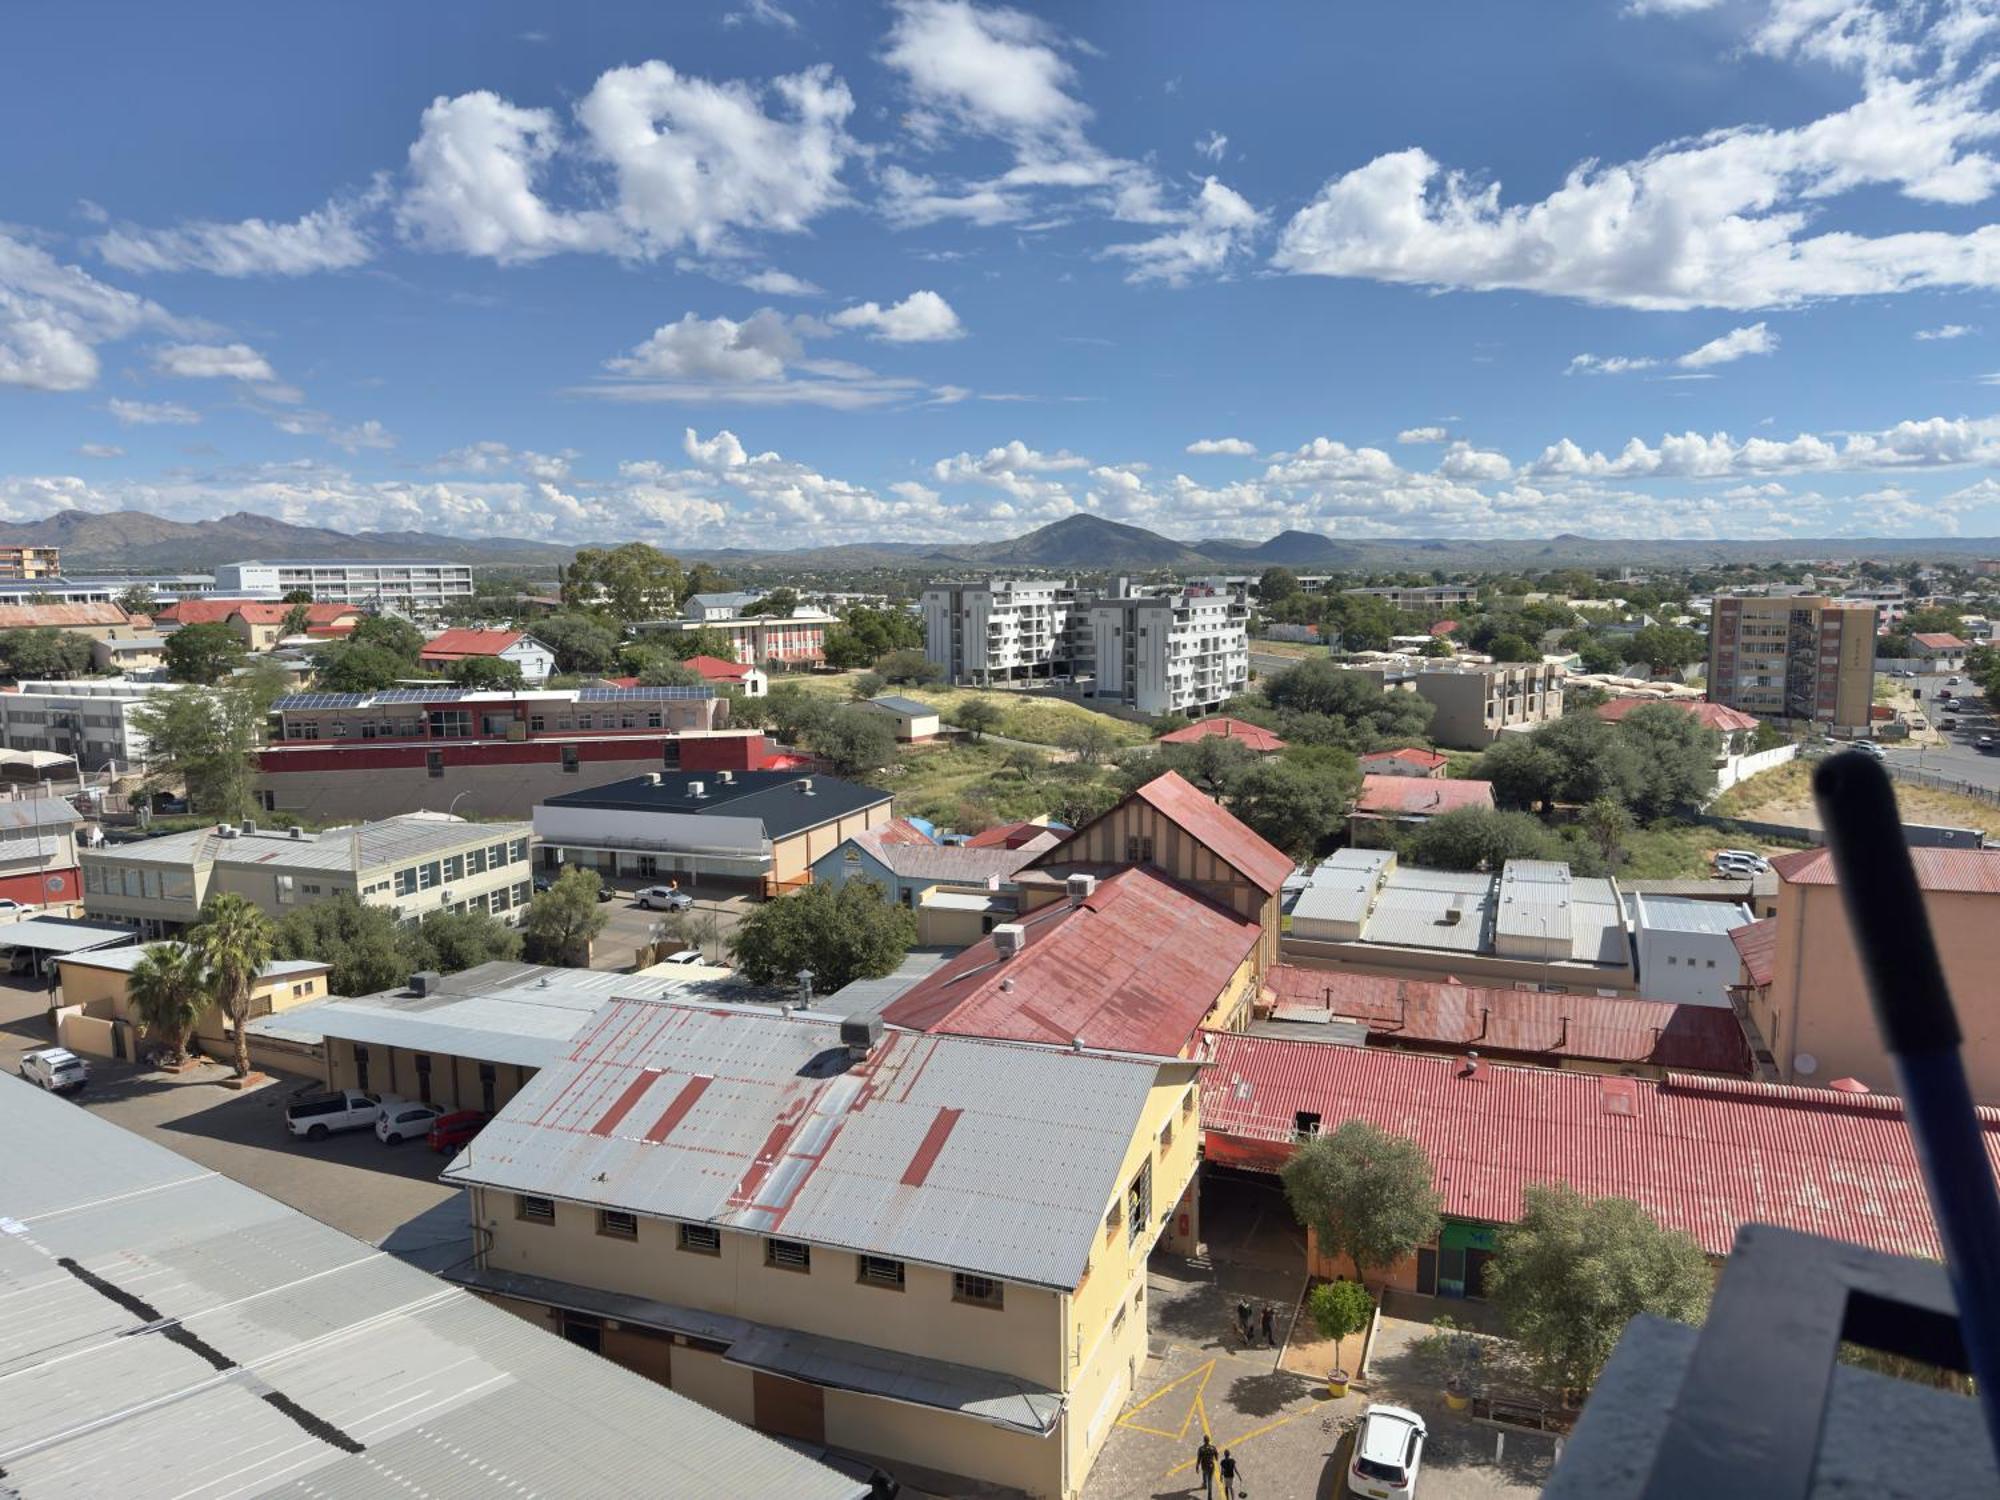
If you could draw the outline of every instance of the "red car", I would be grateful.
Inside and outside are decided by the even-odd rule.
[[[441,1153],[454,1152],[475,1138],[491,1117],[481,1111],[465,1110],[441,1115],[431,1126],[426,1139],[431,1150]]]

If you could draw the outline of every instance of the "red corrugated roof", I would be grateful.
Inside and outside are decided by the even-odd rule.
[[[1614,722],[1641,708],[1662,705],[1679,710],[1696,719],[1703,727],[1726,733],[1754,729],[1759,721],[1755,717],[1734,708],[1702,699],[1630,696],[1614,698],[1598,706],[1595,711],[1598,717]]]
[[[487,630],[472,628],[447,629],[426,643],[419,655],[420,660],[461,659],[471,657],[497,657],[524,639],[525,632],[504,630]]]
[[[1758,920],[1732,929],[1729,934],[1751,983],[1759,987],[1768,986],[1772,981],[1774,974],[1777,927],[1776,917]]]
[[[1169,771],[1138,788],[1132,795],[1146,801],[1164,816],[1178,824],[1185,832],[1269,894],[1277,892],[1294,869],[1292,859],[1260,837],[1246,825],[1175,772]],[[1059,860],[1060,846],[1048,856]]]
[[[1467,807],[1494,808],[1493,783],[1478,780],[1421,778],[1389,774],[1364,774],[1354,811],[1360,815],[1394,818],[1432,816]]]
[[[280,602],[265,602],[251,601],[238,604],[228,613],[242,616],[252,624],[282,624],[296,606]],[[307,628],[309,632],[316,626],[324,628],[358,617],[359,612],[354,606],[316,601],[305,605]]]
[[[1909,852],[1921,889],[1938,892],[2000,894],[2000,850],[1912,848]],[[1784,883],[1824,886],[1837,884],[1831,853],[1825,847],[1780,855],[1771,860],[1772,867]]]
[[[1409,1042],[1747,1076],[1751,1058],[1734,1012],[1727,1008],[1636,999],[1550,993],[1419,981],[1280,963],[1265,974],[1265,983],[1293,1019],[1305,1019],[1302,1012],[1361,1021],[1384,1044]]]
[[[682,664],[707,681],[742,681],[753,668],[740,662],[728,661],[708,655],[698,654],[684,660]]]
[[[970,836],[966,841],[966,848],[1018,848],[1051,830],[1044,825],[1024,821],[999,825]]]
[[[929,845],[935,842],[921,830],[904,818],[898,817],[872,831],[882,844]]]
[[[1205,1016],[1261,938],[1260,923],[1234,914],[1141,865],[1104,879],[1084,902],[1049,905],[1019,918],[1028,938],[1021,952],[1003,960],[991,937],[966,949],[900,996],[883,1013],[888,1023],[913,1030],[1067,1046],[1076,1038],[1089,1048],[1167,1057],[1185,1054]]]
[[[1897,1099],[1672,1073],[1664,1082],[1486,1063],[1467,1079],[1456,1060],[1393,1051],[1215,1033],[1213,1062],[1202,1073],[1201,1115],[1208,1159],[1275,1168],[1291,1151],[1299,1111],[1317,1113],[1325,1130],[1356,1117],[1417,1141],[1431,1158],[1446,1214],[1504,1224],[1519,1218],[1523,1186],[1563,1182],[1588,1195],[1632,1198],[1664,1225],[1688,1233],[1712,1255],[1727,1253],[1741,1224],[1756,1220],[1852,1241],[1889,1253],[1937,1258],[1941,1253],[1901,1104]],[[2000,1109],[1979,1110],[1990,1165],[2000,1168]]]
[[[1410,747],[1400,749],[1372,752],[1360,755],[1357,759],[1363,767],[1372,762],[1391,760],[1431,770],[1435,770],[1447,764],[1449,758],[1439,752]]]
[[[1913,635],[1912,640],[1928,648],[1936,650],[1962,650],[1969,649],[1968,644],[1954,634],[1946,632],[1920,632]]]
[[[1202,720],[1159,737],[1161,743],[1186,744],[1212,737],[1225,737],[1236,740],[1252,751],[1258,753],[1272,753],[1286,748],[1286,742],[1268,729],[1233,717],[1221,716]]]
[[[1427,632],[1434,637],[1442,637],[1448,635],[1460,627],[1456,620],[1442,620],[1432,624]]]
[[[141,616],[130,616],[116,603],[51,603],[14,605],[0,608],[0,629],[31,628],[66,628],[86,626],[139,625],[145,618]]]

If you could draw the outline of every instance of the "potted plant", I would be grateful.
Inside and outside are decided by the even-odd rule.
[[[1340,1340],[1369,1326],[1374,1310],[1373,1298],[1360,1283],[1342,1280],[1322,1283],[1312,1289],[1306,1300],[1307,1310],[1322,1337],[1335,1342],[1337,1361]],[[1329,1392],[1334,1398],[1347,1395],[1350,1373],[1336,1364],[1327,1377]]]
[[[1434,1322],[1433,1331],[1420,1342],[1417,1349],[1424,1362],[1439,1377],[1448,1407],[1454,1410],[1463,1410],[1470,1404],[1484,1350],[1477,1336],[1460,1328],[1450,1316],[1440,1316]]]

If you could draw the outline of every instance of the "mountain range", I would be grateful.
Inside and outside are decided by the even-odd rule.
[[[1682,566],[1860,558],[2000,556],[2000,538],[1801,538],[1749,541],[1592,538],[1572,535],[1514,539],[1341,539],[1290,529],[1263,541],[1223,538],[1182,541],[1136,526],[1080,513],[1011,539],[975,543],[866,543],[788,550],[668,546],[686,561],[796,573],[872,570],[945,571],[1022,568],[1089,573],[1212,570],[1253,571],[1269,566],[1346,571],[1634,566]],[[101,514],[67,510],[35,522],[0,525],[0,545],[60,546],[69,573],[208,570],[221,563],[264,557],[440,560],[543,569],[568,561],[573,547],[518,538],[463,538],[417,531],[347,533],[292,524],[249,512],[197,522],[174,521],[137,510]]]

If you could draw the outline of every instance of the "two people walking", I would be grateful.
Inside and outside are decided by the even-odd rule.
[[[1257,1332],[1261,1331],[1265,1345],[1276,1348],[1276,1311],[1274,1305],[1265,1302],[1260,1313],[1254,1312],[1251,1303],[1246,1300],[1239,1300],[1235,1310],[1239,1331],[1246,1347],[1254,1344]]]
[[[1208,1434],[1204,1433],[1196,1454],[1196,1465],[1202,1481],[1204,1500],[1215,1500],[1215,1480],[1218,1475],[1222,1478],[1224,1500],[1235,1500],[1243,1493],[1239,1488],[1239,1468],[1230,1450],[1221,1450],[1218,1460],[1218,1452]]]

